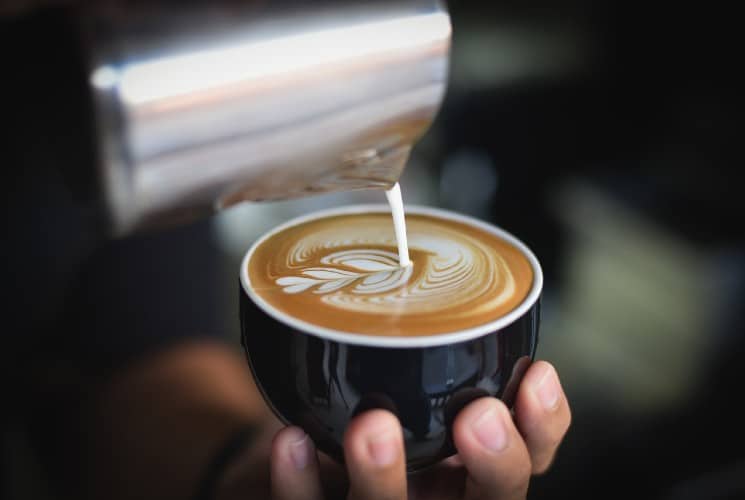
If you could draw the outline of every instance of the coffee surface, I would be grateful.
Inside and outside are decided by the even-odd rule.
[[[417,214],[406,215],[411,266],[399,267],[396,241],[390,213],[336,215],[315,219],[284,229],[261,242],[254,251],[248,264],[249,285],[262,299],[285,314],[315,325],[350,333],[384,336],[420,336],[450,333],[488,323],[510,312],[524,300],[532,286],[533,274],[530,263],[519,249],[494,234],[458,221]]]

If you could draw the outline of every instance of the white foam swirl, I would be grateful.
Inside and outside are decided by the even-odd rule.
[[[286,293],[300,293],[310,289],[317,294],[326,294],[340,290],[350,285],[355,284],[350,293],[363,294],[381,294],[402,286],[407,283],[412,273],[411,265],[405,268],[399,267],[394,253],[377,250],[362,249],[336,252],[325,256],[321,259],[321,263],[329,267],[310,267],[302,269],[300,276],[292,276],[277,278],[276,283],[281,286]]]
[[[412,224],[409,230],[409,247],[421,251],[413,266],[399,267],[397,254],[393,251],[379,250],[373,246],[389,246],[395,250],[395,240],[390,233],[390,228],[382,228],[375,225],[366,227],[328,227],[306,235],[294,244],[286,256],[287,275],[275,280],[287,294],[315,293],[323,303],[341,309],[371,313],[415,314],[453,308],[471,301],[477,302],[476,308],[467,308],[469,314],[499,306],[512,298],[516,289],[514,277],[497,250],[461,232],[452,231],[440,226],[435,229]]]

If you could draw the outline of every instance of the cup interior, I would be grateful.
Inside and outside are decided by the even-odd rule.
[[[543,285],[543,273],[537,258],[525,244],[507,231],[475,218],[435,208],[415,205],[406,205],[406,214],[416,214],[463,223],[492,234],[516,247],[528,260],[533,272],[533,282],[527,295],[519,305],[506,314],[493,321],[470,328],[451,332],[420,336],[403,336],[399,337],[377,336],[333,329],[322,327],[286,314],[268,303],[253,290],[248,272],[248,264],[255,250],[267,239],[288,228],[321,218],[353,214],[390,213],[388,205],[378,204],[376,205],[353,205],[323,210],[295,218],[271,230],[256,241],[243,258],[240,269],[240,280],[243,290],[255,305],[274,319],[289,326],[311,335],[341,343],[374,347],[409,348],[417,348],[452,344],[471,340],[506,327],[525,314],[540,297]]]

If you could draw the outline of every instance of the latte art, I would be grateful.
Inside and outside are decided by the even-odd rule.
[[[532,271],[526,258],[513,246],[496,236],[459,222],[418,215],[407,216],[409,249],[412,265],[401,268],[389,214],[351,214],[318,219],[288,228],[268,238],[257,247],[249,263],[249,276],[252,286],[259,296],[281,311],[311,323],[348,332],[381,335],[430,335],[479,325],[500,317],[516,307],[526,296],[532,281]]]
[[[372,294],[377,295],[399,288],[407,283],[412,273],[412,267],[408,266],[404,268],[398,267],[398,260],[396,255],[386,251],[366,250],[361,249],[338,252],[323,257],[320,262],[327,267],[312,267],[302,270],[302,276],[283,277],[276,280],[286,293],[301,293],[311,288],[317,287],[312,291],[318,294],[327,294],[341,290],[353,285],[350,293],[357,294]]]

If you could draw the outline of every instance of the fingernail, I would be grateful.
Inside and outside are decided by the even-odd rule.
[[[394,463],[398,457],[400,447],[396,432],[391,430],[376,434],[371,434],[367,439],[368,450],[371,458],[375,465],[379,467],[385,467]]]
[[[309,462],[312,454],[313,453],[312,444],[307,434],[295,441],[292,441],[289,446],[290,456],[293,463],[297,470],[301,470],[305,469]]]
[[[478,416],[471,424],[471,428],[475,436],[484,447],[492,451],[497,452],[504,450],[507,446],[508,437],[503,415],[496,407],[490,407]]]
[[[554,410],[558,405],[560,394],[560,389],[558,380],[555,372],[551,367],[547,366],[545,372],[536,384],[533,390],[537,396],[542,406],[547,410]]]

